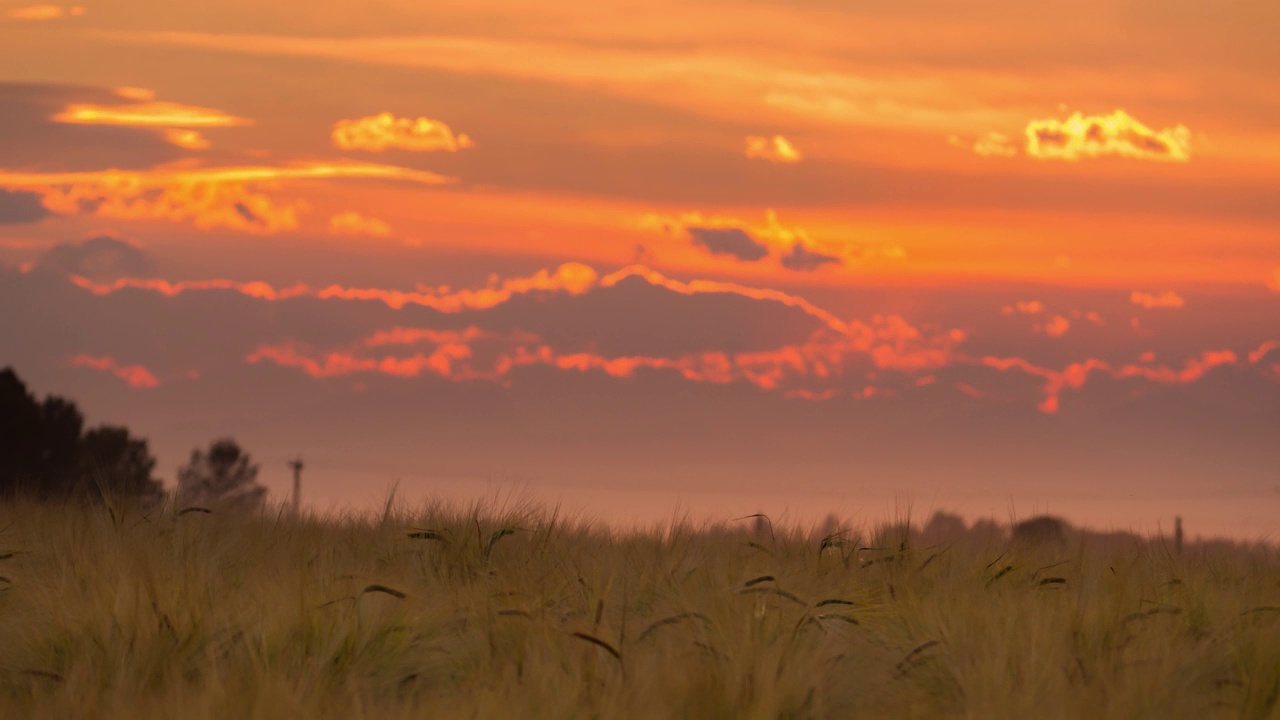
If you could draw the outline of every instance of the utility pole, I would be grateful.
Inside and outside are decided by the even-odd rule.
[[[1183,545],[1183,533],[1182,520],[1181,516],[1175,516],[1175,544],[1176,552],[1181,556]]]
[[[293,513],[295,518],[300,516],[301,473],[304,466],[301,456],[287,463],[293,472],[293,491],[292,495],[293,509]]]

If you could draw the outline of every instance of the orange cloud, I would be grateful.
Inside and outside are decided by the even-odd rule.
[[[1009,137],[1001,133],[992,131],[977,140],[972,147],[973,153],[986,157],[1011,157],[1017,154],[1017,149],[1012,143]]]
[[[429,307],[445,313],[453,313],[469,309],[487,309],[503,303],[517,295],[538,291],[560,291],[575,295],[585,292],[595,284],[597,276],[593,268],[577,263],[565,263],[553,272],[544,269],[530,276],[513,278],[498,282],[487,288],[440,292],[427,289],[416,291],[387,290],[372,288],[349,288],[337,285],[317,289],[301,284],[279,290],[264,282],[240,282],[224,279],[172,282],[159,279],[123,278],[110,283],[96,283],[82,277],[73,277],[72,282],[95,294],[104,295],[130,288],[147,290],[171,297],[189,291],[229,290],[264,300],[282,300],[297,297],[329,299],[379,301],[394,309],[400,309],[408,305]]]
[[[1274,292],[1280,292],[1280,267],[1276,267],[1272,272],[1267,284],[1268,289]]]
[[[1003,306],[1001,313],[1007,316],[1015,314],[1015,312],[1023,314],[1034,315],[1044,311],[1045,307],[1040,301],[1032,300],[1030,301],[1018,301],[1011,305]]]
[[[1173,291],[1167,291],[1157,294],[1140,291],[1133,291],[1130,296],[1131,302],[1148,309],[1157,308],[1182,308],[1185,304],[1185,300]]]
[[[905,252],[898,246],[891,243],[874,243],[824,242],[811,237],[803,228],[786,226],[781,223],[775,210],[766,209],[764,225],[752,225],[731,217],[705,216],[695,212],[671,216],[648,213],[635,221],[639,228],[688,241],[712,254],[731,255],[739,261],[768,262],[783,270],[810,272],[828,266],[855,267],[874,260],[899,261],[905,257]],[[725,235],[732,233],[739,235],[734,245],[737,249],[722,246],[719,253],[706,235],[710,233]],[[721,242],[732,238],[720,237]]]
[[[672,358],[641,355],[609,357],[588,351],[558,353],[530,333],[516,332],[500,336],[472,327],[462,331],[407,328],[383,330],[343,350],[319,353],[293,342],[261,346],[245,358],[249,363],[267,362],[298,369],[316,379],[371,372],[406,377],[431,374],[453,380],[501,380],[518,367],[540,365],[573,372],[598,372],[620,379],[631,378],[640,370],[672,371],[688,381],[718,384],[745,382],[767,391],[781,390],[789,397],[826,400],[841,393],[840,387],[812,388],[785,387],[798,380],[816,380],[830,385],[843,373],[850,357],[868,357],[877,368],[911,373],[923,369],[939,367],[951,361],[951,348],[964,337],[955,331],[926,336],[897,316],[877,317],[870,324],[854,323],[848,336],[820,330],[809,341],[772,350],[731,354],[714,351],[694,353]],[[368,349],[432,343],[434,351],[405,356],[364,354]],[[476,342],[496,342],[501,347],[497,353],[485,353],[486,361],[481,363],[473,349]]]
[[[465,134],[455,134],[446,123],[425,117],[412,118],[398,118],[390,113],[385,112],[377,115],[350,120],[340,120],[333,128],[332,141],[338,148],[381,152],[388,149],[398,149],[419,152],[446,151],[451,152],[474,147],[473,141]]]
[[[71,364],[75,367],[89,368],[110,373],[125,381],[132,388],[156,388],[160,383],[148,369],[140,365],[122,365],[113,358],[108,356],[94,356],[86,354],[81,354],[72,359]]]
[[[1251,364],[1257,364],[1272,351],[1280,349],[1280,340],[1270,340],[1264,342],[1256,349],[1248,354],[1248,359]]]
[[[177,129],[166,129],[163,136],[167,142],[173,145],[187,149],[194,150],[202,150],[210,147],[210,143],[198,132],[193,130]]]
[[[1117,366],[1095,358],[1071,364],[1059,371],[1034,365],[1024,359],[1016,357],[1008,358],[984,357],[979,360],[979,364],[1002,371],[1014,369],[1046,380],[1043,389],[1045,397],[1038,407],[1044,413],[1051,414],[1059,411],[1061,394],[1067,389],[1079,390],[1085,385],[1090,375],[1095,372],[1102,372],[1116,379],[1140,378],[1152,382],[1166,384],[1185,384],[1197,381],[1213,368],[1224,365],[1235,365],[1238,361],[1237,355],[1230,350],[1204,351],[1199,357],[1188,360],[1180,370],[1164,366],[1156,366],[1129,364]],[[1155,357],[1144,354],[1141,362],[1148,363]]]
[[[83,16],[86,12],[85,8],[78,6],[74,6],[67,8],[50,4],[37,5],[10,9],[7,14],[10,19],[32,21],[44,21],[58,19],[65,17],[76,17]]]
[[[445,184],[454,180],[429,172],[384,165],[344,162],[299,164],[279,167],[259,166],[196,168],[164,168],[141,171],[106,171],[55,173],[29,173],[0,171],[0,187],[30,189],[42,193],[44,207],[61,214],[88,214],[121,219],[165,219],[177,222],[190,222],[203,229],[223,227],[253,233],[273,233],[297,228],[298,214],[308,208],[303,202],[280,203],[253,188],[256,184],[292,180],[316,180],[342,178],[394,179],[423,184]]]
[[[708,293],[733,294],[759,300],[770,300],[799,309],[822,322],[836,332],[847,333],[849,325],[827,311],[816,306],[803,298],[772,289],[755,288],[735,283],[697,279],[685,282],[669,278],[656,271],[640,265],[633,265],[614,272],[601,279],[600,283],[601,287],[610,287],[629,277],[641,277],[652,285],[659,286],[676,293],[688,295]]]
[[[366,217],[352,211],[333,216],[330,220],[329,226],[332,233],[343,235],[366,235],[380,237],[390,235],[392,231],[391,227],[385,222],[376,218]]]
[[[757,158],[776,163],[797,163],[803,159],[803,155],[782,135],[775,135],[771,137],[761,136],[750,136],[746,137],[745,154],[746,158]]]
[[[1120,109],[1108,115],[1086,116],[1077,111],[1064,121],[1054,119],[1032,120],[1025,129],[1027,155],[1038,159],[1076,161],[1081,159],[1109,156],[1172,162],[1187,162],[1190,158],[1191,132],[1182,125],[1155,131],[1144,125]]]
[[[125,105],[72,104],[50,118],[57,122],[68,124],[103,125],[168,128],[198,128],[242,126],[252,124],[251,120],[230,115],[220,110],[153,100],[147,100]],[[147,91],[129,87],[125,91],[136,97]]]
[[[1071,324],[1068,319],[1060,315],[1058,315],[1042,325],[1036,325],[1034,329],[1038,332],[1042,332],[1053,337],[1059,337],[1065,334],[1069,329]]]

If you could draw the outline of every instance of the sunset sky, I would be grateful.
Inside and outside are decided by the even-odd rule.
[[[91,421],[123,423],[150,440],[166,484],[191,448],[231,434],[264,464],[261,478],[280,499],[289,488],[288,458],[303,455],[309,506],[372,505],[395,481],[410,499],[519,492],[614,522],[649,522],[681,511],[722,519],[755,512],[869,521],[942,509],[1004,520],[1048,511],[1094,527],[1156,531],[1181,513],[1191,534],[1280,534],[1280,16],[1274,0],[893,0],[699,0],[608,3],[567,0],[184,2],[125,0],[69,6],[0,1],[0,366],[11,364],[36,392],[73,397]]]

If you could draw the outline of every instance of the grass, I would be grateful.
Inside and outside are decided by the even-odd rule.
[[[1024,718],[1280,718],[1280,555],[1266,546],[1191,545],[1180,554],[1159,540],[1077,538],[1062,544],[1017,547],[998,535],[934,538],[897,526],[832,534],[770,524],[764,517],[700,526],[678,521],[647,532],[619,532],[520,504],[410,510],[389,503],[379,517],[316,518],[156,510],[0,505],[0,718],[618,718]]]

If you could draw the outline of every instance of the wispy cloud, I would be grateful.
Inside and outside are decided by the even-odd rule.
[[[1237,364],[1239,358],[1234,351],[1224,350],[1204,351],[1200,356],[1187,360],[1181,369],[1145,364],[1123,364],[1117,365],[1095,358],[1070,364],[1061,370],[1039,366],[1019,357],[1003,358],[990,356],[979,359],[980,364],[1002,371],[1016,370],[1044,379],[1044,398],[1038,406],[1043,413],[1052,414],[1059,411],[1061,394],[1067,389],[1078,390],[1084,387],[1092,373],[1101,373],[1118,380],[1136,378],[1163,384],[1185,384],[1197,381],[1212,369],[1220,366]]]
[[[992,131],[981,137],[973,143],[972,149],[975,154],[986,157],[1011,157],[1017,154],[1017,149],[1008,136],[1002,133]]]
[[[86,9],[81,6],[66,7],[50,4],[35,5],[10,9],[7,13],[7,17],[13,20],[26,21],[43,21],[54,20],[69,17],[78,17],[86,14]]]
[[[344,235],[362,235],[380,237],[387,236],[392,233],[392,229],[386,222],[376,218],[365,216],[353,211],[349,211],[332,217],[329,223],[330,231],[335,234]]]
[[[281,202],[256,189],[257,185],[292,180],[321,180],[345,178],[389,179],[432,185],[451,183],[453,179],[430,172],[377,164],[345,162],[299,164],[283,166],[251,166],[125,171],[118,170],[62,173],[27,173],[0,170],[0,187],[29,189],[42,193],[44,207],[61,214],[87,214],[120,219],[164,219],[176,222],[188,222],[205,229],[222,227],[253,233],[272,233],[298,228],[298,215],[308,207],[304,202]]]
[[[1064,120],[1050,118],[1030,121],[1025,129],[1027,154],[1036,159],[1075,161],[1106,156],[1173,162],[1188,162],[1191,157],[1191,131],[1182,125],[1154,131],[1119,108],[1108,115],[1085,115],[1077,111]]]
[[[163,134],[166,141],[175,146],[190,150],[203,150],[210,147],[209,141],[197,131],[185,129],[166,129]]]
[[[1131,293],[1130,298],[1131,303],[1148,309],[1157,308],[1182,308],[1185,304],[1184,299],[1175,292],[1171,290],[1160,293],[1153,293],[1135,290]]]
[[[349,150],[363,150],[377,152],[393,149],[421,152],[445,151],[451,152],[474,147],[472,139],[467,134],[457,134],[444,122],[425,117],[403,118],[385,112],[376,115],[349,120],[345,119],[335,124],[332,133],[332,141],[336,147]]]
[[[645,355],[606,356],[591,350],[558,351],[531,333],[490,334],[473,327],[463,331],[393,328],[337,350],[319,351],[293,341],[259,347],[245,358],[249,363],[267,362],[299,369],[315,379],[371,372],[404,377],[431,375],[459,381],[504,379],[515,369],[532,365],[546,366],[569,372],[597,372],[619,379],[633,378],[640,370],[670,372],[690,382],[721,384],[743,382],[765,391],[784,391],[788,397],[815,399],[835,397],[841,387],[795,387],[795,382],[820,381],[829,384],[846,374],[852,358],[861,358],[879,369],[908,374],[948,364],[953,347],[964,339],[956,331],[927,334],[896,316],[876,316],[870,323],[852,322],[843,333],[822,328],[806,342],[763,351],[732,353],[711,351],[668,357]],[[435,346],[428,352],[372,355],[365,351],[392,344],[404,346],[422,344]],[[489,343],[487,352],[477,352],[476,343]]]
[[[1017,313],[1030,315],[1034,315],[1043,312],[1045,308],[1044,304],[1036,300],[1028,301],[1017,301],[1013,304],[1004,306],[1001,311],[1003,315],[1009,316]]]
[[[51,118],[56,122],[70,124],[128,126],[133,127],[180,128],[197,128],[230,127],[251,125],[252,121],[214,109],[177,103],[147,99],[130,104],[114,105],[88,104],[71,104]],[[142,98],[150,91],[134,88],[126,88],[124,97]]]
[[[126,289],[142,289],[169,296],[198,291],[232,291],[263,300],[282,300],[299,297],[311,297],[324,300],[377,301],[393,309],[401,309],[410,305],[428,307],[444,313],[490,308],[506,302],[515,296],[538,291],[558,291],[573,294],[583,293],[595,285],[598,275],[591,267],[577,263],[566,263],[553,271],[541,270],[531,275],[498,281],[485,288],[441,292],[428,290],[406,291],[371,288],[351,288],[338,285],[316,288],[301,284],[279,289],[265,282],[241,282],[224,279],[172,282],[159,279],[124,278],[108,283],[97,283],[81,277],[72,278],[77,285],[98,295],[105,295]]]
[[[72,359],[71,364],[75,367],[87,368],[110,373],[123,380],[131,387],[141,389],[154,388],[159,386],[159,382],[150,370],[141,365],[126,365],[109,356],[95,356],[87,354],[80,354]]]
[[[650,213],[640,218],[637,224],[641,228],[684,240],[710,254],[731,257],[740,262],[768,262],[781,269],[802,272],[812,272],[827,266],[856,267],[872,260],[895,261],[904,258],[904,252],[897,246],[890,243],[858,243],[821,241],[814,238],[803,228],[783,225],[774,209],[767,209],[763,225],[751,224],[732,217],[705,216],[696,212],[670,216]]]
[[[746,137],[745,154],[746,158],[756,158],[776,163],[796,163],[802,160],[804,156],[788,139],[781,135],[765,136],[753,136]]]

